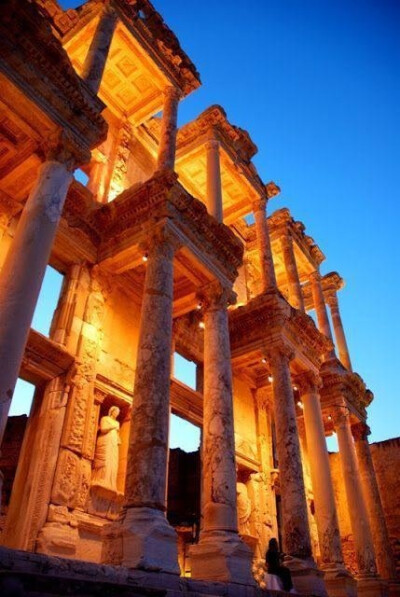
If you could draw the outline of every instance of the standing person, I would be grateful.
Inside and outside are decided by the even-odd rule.
[[[282,565],[282,561],[284,556],[279,550],[278,542],[276,538],[270,538],[268,549],[266,553],[266,558],[267,570],[269,574],[278,576],[281,580],[283,584],[283,589],[288,592],[293,588],[293,585],[290,571],[288,567]]]

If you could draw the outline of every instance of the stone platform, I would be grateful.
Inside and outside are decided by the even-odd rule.
[[[105,565],[47,556],[0,547],[0,597],[57,597],[65,595],[79,597],[169,597],[287,597],[288,593],[280,591],[266,591],[258,587],[227,583],[198,581],[160,572],[133,570],[122,567]]]

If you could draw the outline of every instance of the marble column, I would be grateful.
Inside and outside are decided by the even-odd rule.
[[[204,310],[204,412],[203,416],[202,473],[202,523],[199,543],[193,547],[191,552],[192,570],[192,577],[207,580],[252,583],[250,550],[240,539],[237,526],[236,477],[231,362],[227,305],[232,293],[215,282],[203,291],[201,298]]]
[[[223,222],[223,207],[221,181],[220,162],[220,142],[215,138],[211,138],[206,142],[207,160],[207,192],[206,203],[208,212],[219,222]]]
[[[46,161],[40,166],[36,182],[30,193],[18,224],[14,239],[6,258],[0,276],[0,446],[2,441],[10,405],[18,375],[33,315],[63,207],[67,192],[73,176],[74,160],[73,156],[66,148],[57,143],[48,150]]]
[[[180,91],[176,88],[171,86],[166,88],[164,91],[164,104],[159,148],[158,155],[158,170],[174,170],[176,147],[177,125],[177,113],[179,101],[181,96]]]
[[[266,212],[267,198],[261,198],[257,201],[253,202],[252,206],[254,215],[258,250],[260,261],[260,266],[262,286],[262,293],[272,288],[276,288],[276,280],[269,234]]]
[[[360,577],[376,577],[376,571],[375,557],[367,511],[362,490],[354,443],[351,432],[349,417],[349,409],[344,405],[340,407],[336,407],[331,411],[334,427],[337,434],[340,458],[349,512],[351,525],[354,537],[355,549],[355,553]]]
[[[333,343],[333,339],[329,320],[324,297],[321,282],[320,272],[317,270],[311,274],[309,279],[310,281],[313,303],[317,319],[319,331],[323,334]],[[332,349],[327,358],[334,358],[334,350]]]
[[[340,361],[349,371],[352,371],[352,367],[345,334],[340,314],[338,300],[336,291],[328,293],[327,302],[330,308],[336,343]]]
[[[314,498],[320,550],[321,562],[322,567],[326,569],[337,568],[344,568],[339,529],[328,455],[318,389],[320,385],[320,379],[312,372],[308,372],[296,377],[296,384],[299,389],[303,405],[303,411],[308,450],[310,456],[309,461]]]
[[[385,579],[393,579],[397,576],[388,532],[373,463],[367,436],[370,434],[369,426],[361,422],[351,427],[354,439],[363,492],[368,512],[376,558],[376,563],[380,576]]]
[[[280,482],[282,489],[283,551],[294,558],[311,558],[311,542],[308,522],[306,497],[302,469],[300,446],[296,420],[295,403],[289,366],[290,354],[284,349],[277,348],[268,351],[267,356],[271,367],[273,396],[273,407],[279,468]]]
[[[286,272],[289,292],[289,302],[297,309],[304,311],[304,301],[299,276],[294,252],[292,235],[287,231],[281,236],[281,243],[285,268]]]
[[[118,16],[110,0],[106,0],[87,54],[85,60],[81,76],[93,92],[97,94],[99,90],[109,51],[118,18]]]
[[[132,568],[141,568],[179,574],[176,533],[166,520],[166,499],[170,402],[169,392],[170,386],[173,294],[173,265],[174,255],[179,245],[174,237],[168,230],[161,228],[154,232],[150,241],[142,306],[136,372],[132,410],[125,493],[126,509],[122,532],[123,542],[123,565]]]

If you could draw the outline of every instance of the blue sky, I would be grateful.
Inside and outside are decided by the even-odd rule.
[[[210,104],[217,103],[223,105],[231,122],[248,130],[260,151],[254,160],[264,181],[274,180],[282,187],[282,194],[269,205],[270,210],[288,206],[295,218],[302,220],[327,257],[321,268],[323,274],[336,269],[345,279],[348,285],[339,295],[341,311],[354,368],[375,394],[375,401],[369,411],[369,422],[372,430],[371,441],[378,441],[400,435],[400,410],[397,385],[400,345],[399,315],[398,240],[400,139],[400,41],[400,4],[386,0],[301,0],[248,0],[245,4],[236,0],[222,0],[212,3],[177,0],[155,0],[154,4],[175,33],[200,72],[203,86],[180,104],[180,124],[189,121]],[[73,7],[78,3],[70,1],[61,3]]]

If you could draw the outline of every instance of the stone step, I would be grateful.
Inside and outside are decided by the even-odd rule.
[[[9,549],[0,546],[0,597],[7,597],[152,597],[289,597],[288,593],[281,591],[273,591],[263,590],[256,586],[241,585],[232,583],[210,582],[195,580],[161,572],[133,570],[122,567],[98,564]],[[301,597],[313,597],[304,595]]]

